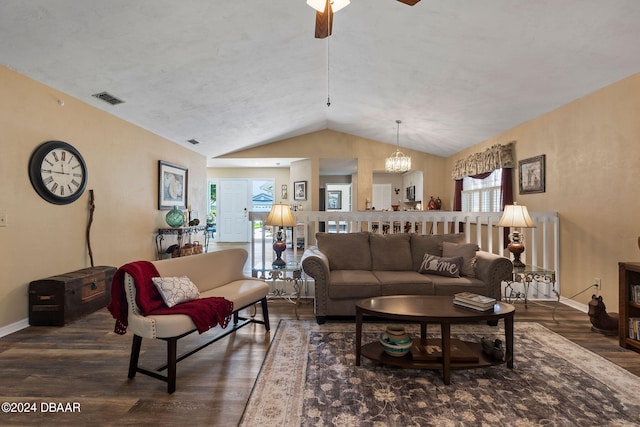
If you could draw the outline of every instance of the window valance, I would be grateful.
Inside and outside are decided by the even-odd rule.
[[[463,159],[457,161],[452,172],[452,179],[457,180],[462,179],[467,176],[472,176],[502,168],[513,168],[513,156],[512,151],[515,140],[506,144],[498,144],[490,147],[483,152],[473,154]]]

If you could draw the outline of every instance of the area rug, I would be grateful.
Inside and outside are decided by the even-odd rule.
[[[451,371],[451,385],[444,385],[441,370],[422,370],[387,367],[363,358],[359,367],[355,366],[355,327],[353,323],[331,323],[319,325],[311,321],[283,321],[279,323],[275,337],[252,392],[240,424],[244,426],[533,426],[640,426],[640,379],[627,371],[538,324],[515,322],[514,370],[502,365],[479,369]],[[504,337],[501,327],[491,327],[487,325],[453,325],[452,336],[471,341],[482,338],[495,339]],[[363,326],[363,343],[373,341],[387,325],[367,323]],[[407,330],[415,336],[419,334],[418,326],[407,325]],[[437,326],[430,326],[435,335]]]

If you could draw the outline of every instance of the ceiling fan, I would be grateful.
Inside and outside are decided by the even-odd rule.
[[[338,11],[346,6],[350,3],[350,0],[307,0],[307,4],[316,10],[316,15],[315,38],[326,38],[332,34],[333,13]],[[407,5],[413,6],[421,0],[396,0]]]

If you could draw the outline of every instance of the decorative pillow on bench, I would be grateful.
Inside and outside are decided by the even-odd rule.
[[[179,277],[153,277],[152,281],[156,287],[165,303],[168,307],[172,307],[178,304],[198,299],[200,295],[198,288],[189,278],[185,276]]]
[[[463,263],[463,257],[460,256],[456,257],[440,257],[426,253],[424,257],[418,273],[424,273],[438,275],[455,278],[460,277]]]

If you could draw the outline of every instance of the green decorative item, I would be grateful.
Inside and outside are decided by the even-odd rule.
[[[183,212],[175,205],[166,215],[166,222],[170,227],[175,228],[182,226],[185,220],[185,216]]]

